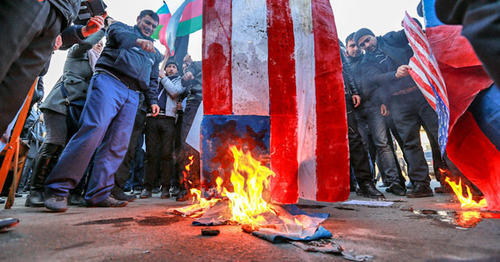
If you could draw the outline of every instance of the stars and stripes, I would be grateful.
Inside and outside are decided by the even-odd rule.
[[[404,20],[404,28],[411,47],[413,49],[414,55],[410,60],[409,66],[411,67],[410,74],[416,83],[422,93],[431,106],[436,111],[438,118],[438,141],[442,155],[444,154],[448,138],[450,117],[450,109],[447,91],[445,83],[436,60],[432,52],[426,36],[421,27],[406,13]]]
[[[225,0],[205,1],[203,17],[203,82],[204,114],[241,116],[248,120],[248,116],[269,118],[271,168],[277,175],[271,179],[271,198],[277,203],[296,203],[299,197],[321,201],[341,201],[347,199],[349,192],[349,163],[345,104],[338,41],[332,9],[327,0],[259,0],[252,1]]]

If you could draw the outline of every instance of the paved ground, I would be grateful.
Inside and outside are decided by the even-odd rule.
[[[124,208],[96,208],[72,207],[65,213],[50,213],[44,208],[24,208],[25,197],[16,199],[15,206],[9,210],[0,210],[0,218],[13,217],[19,218],[20,224],[0,235],[0,261],[74,261],[78,260],[99,261],[117,260],[122,261],[268,261],[343,261],[342,257],[329,254],[309,253],[289,244],[273,244],[243,232],[239,226],[218,226],[221,235],[213,237],[200,236],[201,228],[190,225],[193,220],[172,215],[167,212],[168,208],[187,204],[168,199],[163,201],[157,196],[151,199],[135,201]],[[460,213],[456,213],[458,205],[450,201],[451,195],[439,195],[433,198],[417,199],[397,198],[390,194],[385,194],[389,199],[399,201],[389,207],[358,206],[339,203],[324,203],[301,201],[301,207],[310,212],[330,213],[330,217],[322,225],[333,233],[333,241],[356,255],[373,255],[375,261],[416,261],[437,260],[442,261],[467,260],[500,261],[500,219],[483,219],[474,227],[468,228],[458,225],[455,218],[460,217]],[[483,212],[480,216],[500,216],[500,214]],[[367,200],[351,194],[350,200]]]

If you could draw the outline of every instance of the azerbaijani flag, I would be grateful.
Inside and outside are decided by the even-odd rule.
[[[168,7],[164,1],[164,4],[160,7],[156,13],[158,14],[159,18],[160,19],[159,24],[155,31],[152,35],[151,37],[154,39],[159,39],[162,44],[166,46],[165,31],[170,20],[172,15],[171,14]]]
[[[203,0],[185,0],[172,16],[165,2],[157,12],[160,18],[160,22],[158,27],[152,37],[160,40],[160,43],[167,47],[168,50],[173,54],[175,50],[174,46],[176,37],[179,36],[186,36],[202,28],[202,12]]]

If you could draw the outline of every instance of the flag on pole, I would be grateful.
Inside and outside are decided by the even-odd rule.
[[[202,10],[203,0],[185,0],[172,16],[165,2],[161,8],[156,12],[160,17],[160,22],[158,27],[152,37],[155,39],[159,39],[161,44],[163,44],[173,56],[175,53],[176,36],[186,36],[202,28]]]
[[[410,60],[409,66],[411,67],[410,74],[416,83],[422,93],[431,106],[436,111],[438,118],[438,141],[441,151],[441,155],[444,154],[448,138],[449,130],[450,116],[449,103],[446,85],[443,78],[436,60],[432,52],[426,36],[421,27],[405,11],[404,26],[405,32],[412,50],[413,48],[414,55]]]
[[[160,7],[156,13],[158,14],[159,18],[159,24],[155,31],[152,35],[151,37],[154,39],[159,39],[162,44],[166,46],[165,32],[168,24],[171,18],[171,14],[169,9],[165,2],[164,3],[161,8]]]

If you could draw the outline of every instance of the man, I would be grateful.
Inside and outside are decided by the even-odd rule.
[[[182,84],[186,87],[184,94],[185,107],[182,120],[180,135],[181,147],[178,151],[177,154],[179,165],[178,176],[181,183],[181,192],[176,199],[180,200],[185,200],[189,195],[188,193],[190,188],[200,188],[200,153],[193,148],[189,144],[185,142],[194,120],[202,100],[202,68],[201,61],[192,61],[191,57],[189,54],[184,57],[183,69],[184,73]],[[190,157],[191,155],[194,159],[186,178],[183,172],[186,165],[190,163]],[[188,185],[188,179],[191,183]]]
[[[76,186],[86,170],[92,156],[95,152],[94,168],[89,183],[85,198],[89,206],[108,207],[121,207],[126,205],[128,201],[118,201],[109,194],[114,185],[113,175],[121,163],[126,152],[139,102],[139,91],[145,92],[151,106],[152,114],[156,116],[159,111],[156,93],[156,88],[158,84],[158,68],[162,57],[158,50],[154,48],[151,36],[159,22],[158,15],[152,10],[143,10],[137,18],[137,25],[133,27],[117,22],[109,26],[106,46],[96,64],[96,73],[92,78],[88,93],[87,100],[80,121],[81,126],[77,133],[70,140],[53,170],[46,180],[45,205],[50,210],[61,212],[67,211],[67,201],[68,191]]]
[[[341,49],[341,57],[343,64],[343,74],[345,86],[346,107],[348,127],[349,150],[351,167],[353,168],[354,172],[359,188],[356,192],[358,195],[370,198],[379,199],[385,199],[384,195],[376,189],[371,172],[368,156],[366,151],[360,134],[358,130],[356,120],[354,114],[354,107],[359,106],[361,100],[355,78],[347,62],[347,58],[344,51]],[[340,43],[342,48],[342,43]]]
[[[376,37],[370,29],[362,28],[355,33],[354,41],[367,53],[362,65],[364,83],[378,90],[384,104],[388,106],[393,118],[398,132],[402,137],[404,146],[403,150],[407,157],[409,169],[409,176],[415,187],[406,195],[410,198],[433,196],[433,192],[429,185],[430,181],[428,166],[425,159],[420,139],[420,132],[421,124],[426,125],[430,131],[429,135],[437,138],[437,115],[418,89],[408,72],[409,68],[408,63],[413,54],[403,29],[402,31],[388,33],[383,36]]]
[[[79,26],[73,26],[65,30],[76,17],[80,6],[80,0],[47,0],[43,1],[25,0],[17,1],[2,1],[2,8],[0,8],[0,35],[2,35],[0,47],[0,56],[2,60],[0,67],[0,134],[5,131],[21,106],[31,86],[51,55],[56,37],[62,32],[62,40],[68,47],[102,28],[103,18],[95,19],[85,27]]]
[[[404,185],[399,176],[393,150],[389,144],[388,131],[381,110],[382,101],[378,90],[367,84],[362,81],[362,75],[361,64],[364,56],[354,40],[354,32],[346,38],[348,58],[347,59],[347,65],[353,73],[354,79],[357,85],[361,87],[360,89],[361,96],[354,100],[354,107],[361,121],[367,124],[371,132],[377,155],[377,162],[380,170],[384,172],[386,176],[386,181],[390,187],[386,191],[399,196],[405,195],[406,191],[402,185]],[[368,135],[365,133],[365,143],[368,144]],[[361,104],[361,98],[363,102]]]
[[[167,61],[165,71],[160,70],[161,83],[158,92],[158,99],[160,110],[159,116],[149,115],[146,119],[146,127],[145,131],[146,137],[146,151],[145,172],[143,188],[140,198],[148,198],[152,196],[152,191],[158,172],[157,167],[159,166],[161,190],[161,198],[163,199],[171,197],[169,192],[171,184],[173,169],[173,146],[174,138],[175,120],[177,109],[177,103],[180,95],[184,92],[184,88],[181,83],[181,78],[178,74],[178,66],[174,58],[170,57]]]

